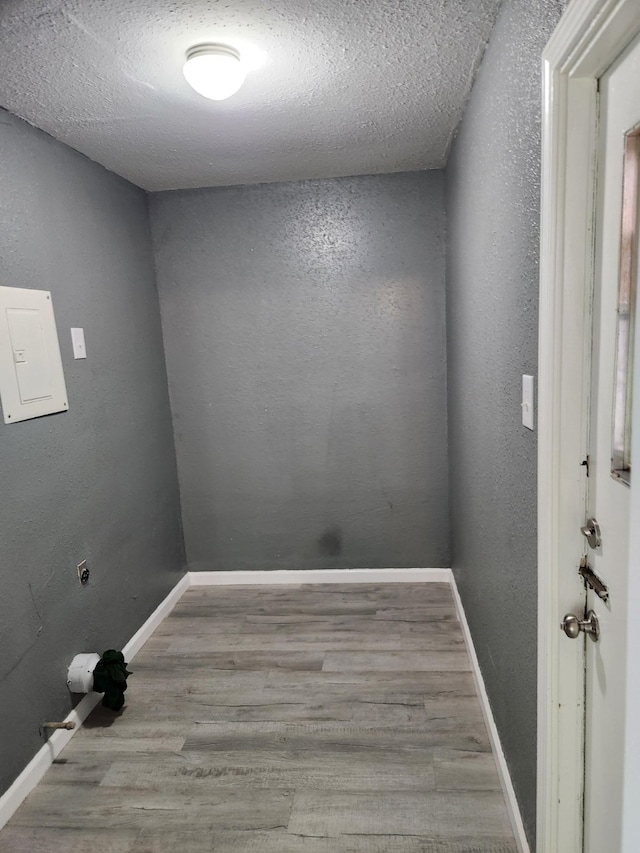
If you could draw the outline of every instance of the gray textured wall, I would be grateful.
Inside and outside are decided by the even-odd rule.
[[[395,175],[155,194],[150,202],[177,453],[187,557],[194,570],[303,569],[331,567],[448,566],[448,493],[447,488],[443,174],[436,171]]]
[[[448,251],[447,256],[449,433],[453,566],[529,836],[533,840],[535,829],[536,765],[536,624],[537,602],[536,506],[536,434],[521,426],[521,374],[536,373],[537,351],[541,89],[541,52],[559,17],[563,4],[554,0],[505,0],[447,166]]]
[[[8,425],[0,424],[0,696],[0,791],[4,790],[43,744],[38,729],[43,720],[64,718],[73,704],[66,687],[66,669],[75,653],[122,646],[176,582],[184,563],[177,484],[162,341],[145,194],[7,113],[0,110],[0,284],[52,291],[70,406],[69,413]],[[85,362],[72,360],[69,327],[84,326],[89,357]],[[75,564],[87,558],[92,575],[87,588],[79,587]]]

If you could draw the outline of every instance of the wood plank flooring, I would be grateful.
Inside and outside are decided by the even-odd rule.
[[[9,853],[347,853],[517,853],[450,589],[445,583],[418,584],[202,587],[189,590],[132,663],[125,709],[118,715],[98,708],[0,834],[0,850]]]

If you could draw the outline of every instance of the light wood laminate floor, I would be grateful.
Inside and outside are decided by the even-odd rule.
[[[98,708],[0,834],[0,850],[7,853],[374,853],[517,853],[450,588],[444,583],[415,584],[202,587],[189,590],[132,663],[125,709],[118,715]]]

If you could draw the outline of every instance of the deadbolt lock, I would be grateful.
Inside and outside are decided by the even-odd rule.
[[[586,619],[580,620],[573,613],[566,614],[560,626],[567,636],[572,639],[576,639],[582,632],[589,635],[594,642],[598,642],[600,635],[600,631],[599,622],[596,613],[591,609],[587,614]]]
[[[582,533],[586,538],[590,548],[595,549],[599,547],[602,543],[601,530],[596,518],[589,518],[584,526],[580,528]]]

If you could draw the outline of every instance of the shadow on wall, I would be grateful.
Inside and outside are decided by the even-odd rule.
[[[340,528],[336,526],[335,527],[327,528],[318,540],[318,546],[321,554],[330,557],[338,557],[342,552],[343,547],[342,542],[342,532]]]

